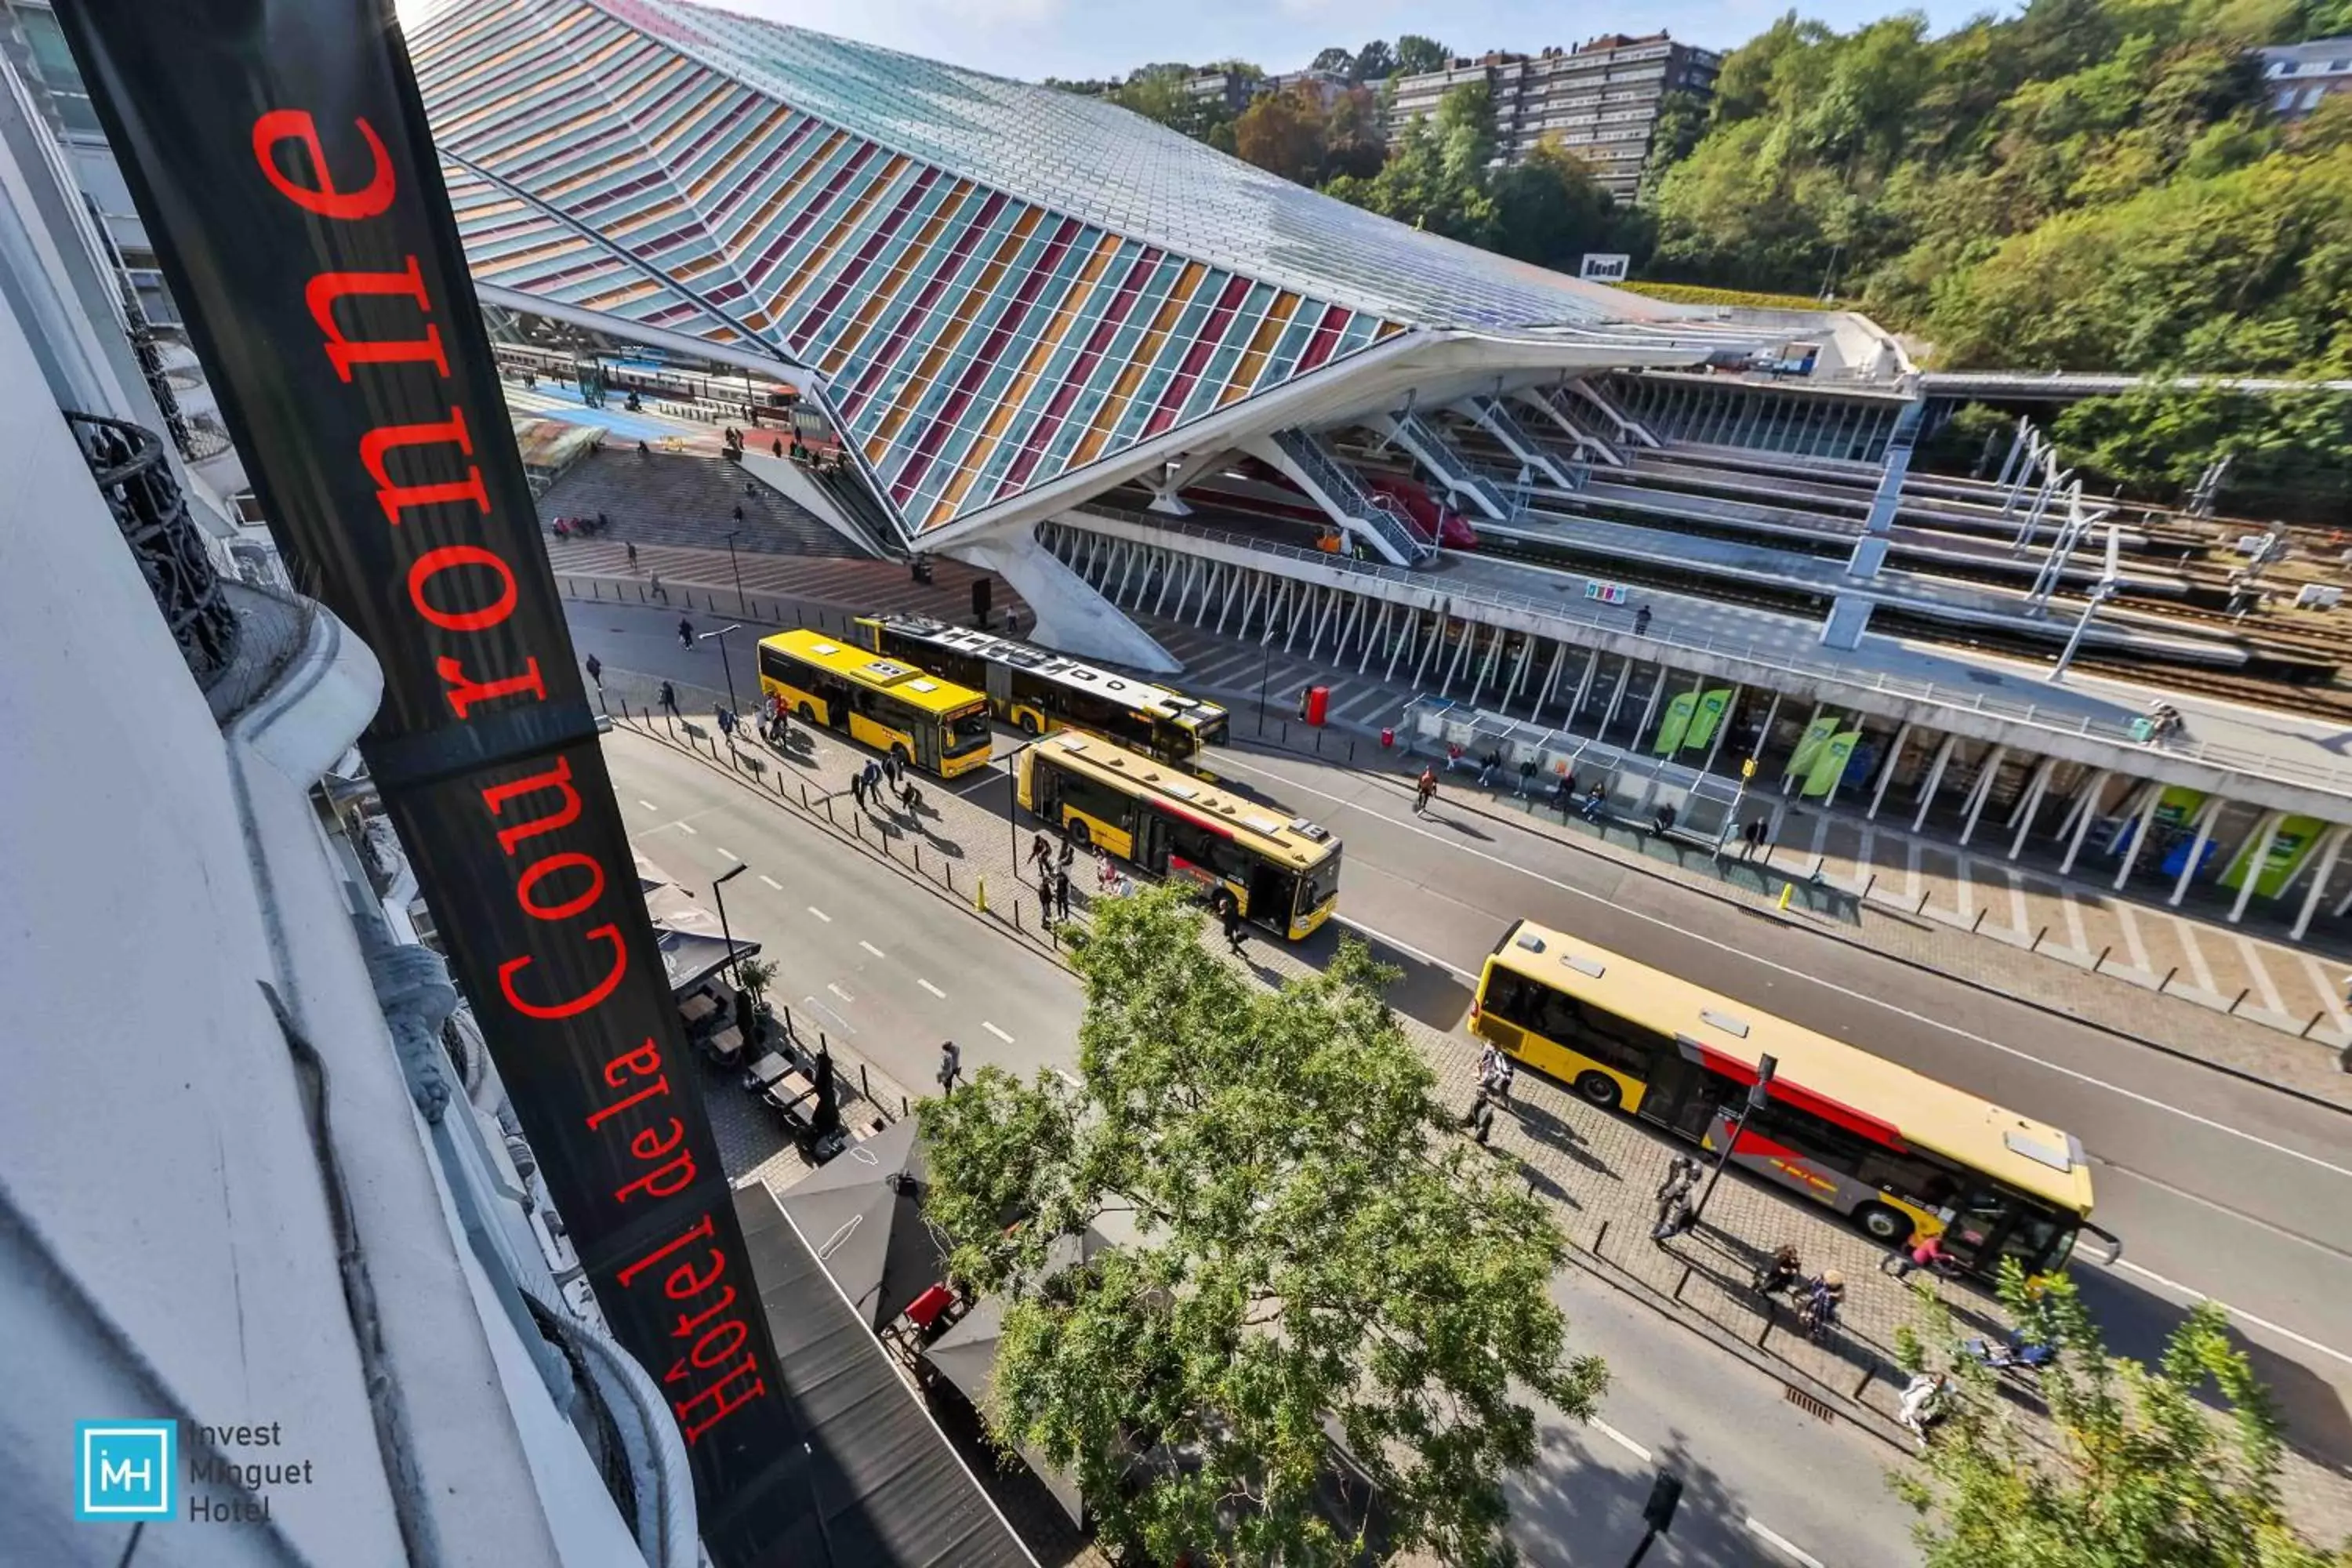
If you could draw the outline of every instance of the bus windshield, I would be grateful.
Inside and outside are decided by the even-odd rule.
[[[1341,849],[1336,844],[1328,856],[1301,875],[1299,879],[1296,912],[1304,915],[1310,913],[1336,896],[1339,881]]]
[[[943,721],[942,747],[945,754],[957,755],[990,743],[992,736],[988,709],[982,704],[949,716]]]

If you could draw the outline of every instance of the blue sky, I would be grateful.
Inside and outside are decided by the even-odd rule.
[[[1244,58],[1277,71],[1303,66],[1327,44],[1354,48],[1370,37],[1423,33],[1462,53],[1573,45],[1610,30],[1641,34],[1664,27],[1675,38],[1727,50],[1767,27],[1789,0],[1654,0],[1627,8],[1571,5],[1531,0],[714,0],[719,5],[1010,76],[1085,78],[1116,75],[1148,61]],[[1905,7],[1896,0],[1820,0],[1800,6],[1801,13],[1843,28]],[[1992,5],[1937,0],[1920,6],[1940,31]],[[402,15],[414,19],[429,0],[399,0]]]

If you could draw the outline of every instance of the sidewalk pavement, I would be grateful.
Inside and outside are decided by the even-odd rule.
[[[1891,1462],[1911,1448],[1892,1417],[1903,1380],[1894,1365],[1896,1330],[1918,1320],[1911,1288],[1936,1290],[1960,1323],[1989,1334],[2006,1331],[1999,1305],[1975,1286],[1918,1275],[1903,1286],[1878,1269],[1886,1254],[1829,1213],[1733,1173],[1717,1189],[1697,1230],[1662,1245],[1650,1240],[1656,1187],[1681,1145],[1654,1135],[1639,1121],[1594,1108],[1529,1069],[1517,1074],[1508,1114],[1497,1119],[1491,1150],[1555,1205],[1576,1259],[1598,1276],[1782,1381],[1793,1401],[1825,1420],[1847,1420],[1888,1442]],[[1059,953],[1037,923],[1037,891],[1019,879],[1017,839],[1004,826],[1002,787],[981,799],[940,784],[925,791],[940,835],[961,847],[959,859],[918,856],[924,838],[902,819],[886,834],[887,815],[823,810],[868,753],[827,731],[781,771],[767,748],[717,745],[715,733],[697,752],[804,820],[869,846],[869,853],[971,909],[982,879],[989,890],[985,915],[1010,937]],[[1836,1267],[1849,1282],[1842,1325],[1815,1345],[1794,1332],[1788,1311],[1759,1300],[1748,1282],[1750,1270],[1781,1244],[1797,1246],[1808,1273]],[[2352,1535],[2352,1479],[2290,1447],[2280,1480],[2284,1505],[2301,1530],[2323,1541]],[[1461,1008],[1420,1009],[1445,1016],[1443,1028],[1399,1007],[1400,1021],[1437,1075],[1441,1096],[1466,1110],[1474,1097],[1477,1042],[1450,1027]],[[1268,985],[1309,972],[1301,952],[1253,932],[1244,963]],[[658,718],[624,721],[664,744],[688,744]],[[2049,1436],[2029,1392],[2013,1392],[2029,1429]],[[679,697],[707,714],[717,694],[681,689]],[[1073,902],[1082,921],[1096,896],[1079,887]],[[1203,941],[1223,951],[1215,931],[1204,930]],[[1022,840],[1037,826],[1024,816]]]

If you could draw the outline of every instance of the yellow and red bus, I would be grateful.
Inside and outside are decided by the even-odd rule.
[[[1777,1061],[1765,1105],[1748,1113],[1731,1147],[1732,1163],[1843,1214],[1866,1235],[1891,1247],[1934,1234],[1959,1267],[1987,1276],[2012,1256],[2030,1275],[2060,1268],[2084,1230],[2119,1250],[2114,1237],[2089,1223],[2094,1194],[2086,1155],[2074,1137],[1838,1040],[1739,1004],[1686,978],[1634,962],[1562,931],[1521,920],[1486,959],[1472,1008],[1471,1030],[1602,1109],[1621,1110],[1679,1137],[1721,1150],[1768,1054]]]
[[[903,761],[949,780],[990,762],[993,737],[984,694],[934,678],[913,667],[803,629],[771,636],[759,643],[759,673],[762,695],[778,696],[803,722],[829,727],[877,750],[897,752]]]
[[[1148,756],[1075,731],[1061,731],[1023,751],[1016,773],[1019,804],[1087,845],[1097,846],[1156,875],[1191,880],[1207,890],[1223,889],[1234,897],[1244,918],[1290,940],[1303,939],[1319,927],[1336,909],[1342,845],[1327,828]]]

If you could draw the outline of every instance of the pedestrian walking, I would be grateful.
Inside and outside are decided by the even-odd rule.
[[[781,438],[777,438],[772,444],[772,454],[776,458],[781,459],[784,457],[784,450],[783,444]]]
[[[637,548],[632,541],[625,544],[627,567],[630,572],[635,573],[638,567],[638,556]]]
[[[905,763],[899,753],[895,751],[886,753],[883,764],[885,777],[895,790],[905,784]]]
[[[1076,843],[1066,827],[1063,834],[1057,856],[1057,869],[1066,876],[1074,862],[1076,851]]]
[[[1922,1371],[1913,1377],[1901,1396],[1897,1415],[1899,1423],[1913,1433],[1919,1451],[1924,1454],[1928,1447],[1928,1428],[1943,1415],[1942,1407],[1949,1390],[1951,1381],[1946,1374]]]
[[[904,784],[899,794],[899,803],[901,807],[910,818],[919,816],[923,797],[915,784],[909,780]]]
[[[657,572],[649,574],[649,592],[652,596],[659,599],[666,604],[669,602],[664,586]]]
[[[869,805],[879,790],[883,775],[879,763],[868,758],[859,774],[864,787],[861,797],[861,805]]]
[[[1906,1279],[1910,1274],[1921,1268],[1932,1268],[1948,1258],[1937,1236],[1922,1234],[1904,1249],[1889,1255],[1881,1260],[1880,1266],[1882,1272],[1890,1272],[1896,1280]]]
[[[603,667],[599,658],[593,652],[584,660],[585,670],[601,692],[603,687],[602,671]]]
[[[1097,847],[1096,854],[1096,868],[1098,893],[1108,894],[1117,874],[1114,863],[1108,851]]]
[[[1066,921],[1070,918],[1070,904],[1071,880],[1066,868],[1057,869],[1054,886],[1054,900],[1060,920]]]
[[[734,521],[740,526],[744,521],[744,510],[740,502],[734,506],[732,514]]]
[[[1575,780],[1572,772],[1557,774],[1550,792],[1551,804],[1558,812],[1563,824],[1574,802]]]
[[[694,644],[694,633],[690,619],[682,616],[677,625],[677,634],[682,647],[691,649]]]
[[[1416,784],[1413,811],[1416,816],[1424,815],[1437,790],[1437,780],[1433,766],[1426,766]]]
[[[674,686],[667,679],[661,681],[658,692],[659,706],[674,719],[681,717]]]
[[[1482,1089],[1465,1119],[1465,1125],[1470,1129],[1475,1142],[1483,1146],[1488,1143],[1495,1119],[1494,1105]]]
[[[1634,617],[1634,629],[1637,636],[1646,636],[1652,618],[1652,610],[1646,604],[1638,608]]]
[[[1650,1236],[1654,1243],[1660,1246],[1688,1230],[1696,1224],[1696,1212],[1686,1194],[1677,1194],[1671,1203],[1661,1205],[1659,1221]]]
[[[1021,625],[1017,610],[1007,608],[1004,619],[1004,637],[1011,638],[1017,637]]]
[[[1027,859],[1028,865],[1037,877],[1041,889],[1045,885],[1051,869],[1053,851],[1051,840],[1041,831],[1034,835]]]
[[[1237,900],[1229,889],[1221,889],[1218,898],[1218,910],[1223,935],[1232,954],[1242,957],[1245,952],[1245,929]]]
[[[1489,1098],[1496,1103],[1507,1105],[1515,1076],[1515,1063],[1507,1054],[1497,1052],[1495,1059],[1485,1079],[1484,1087]]]
[[[953,1088],[961,1076],[960,1048],[952,1039],[942,1041],[940,1061],[935,1079],[941,1085],[943,1098],[951,1098]]]

